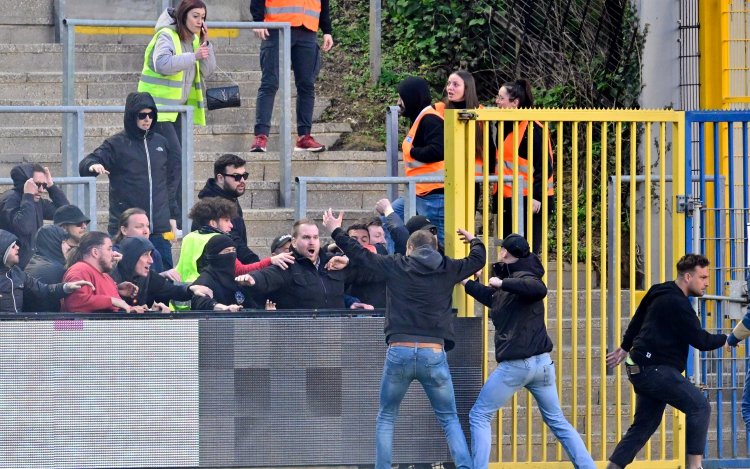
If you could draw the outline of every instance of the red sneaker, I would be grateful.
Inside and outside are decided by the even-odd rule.
[[[256,135],[252,146],[251,147],[250,152],[267,152],[267,142],[268,138],[265,134]]]
[[[325,146],[314,140],[312,136],[308,134],[299,137],[296,142],[295,151],[303,151],[318,152],[323,151],[327,148]]]

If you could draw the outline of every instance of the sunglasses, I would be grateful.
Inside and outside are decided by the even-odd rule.
[[[436,227],[431,227],[428,229],[431,234],[436,235],[437,235],[438,231]]]
[[[81,222],[74,224],[76,227],[81,228],[85,227],[90,222],[84,221],[82,222]]]
[[[40,190],[42,189],[46,190],[48,186],[49,185],[45,182],[39,182],[35,183]]]
[[[249,172],[244,172],[246,173],[242,173],[230,174],[222,173],[223,176],[229,178],[233,178],[236,182],[240,182],[240,180],[247,180],[249,176]]]
[[[138,120],[145,120],[147,117],[153,120],[155,116],[155,114],[152,110],[151,112],[140,112],[137,114]]]

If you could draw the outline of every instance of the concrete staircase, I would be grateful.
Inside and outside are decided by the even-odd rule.
[[[255,98],[261,77],[258,61],[259,42],[250,31],[241,30],[238,37],[213,39],[219,65],[230,77],[218,72],[206,82],[209,87],[236,81],[241,86],[242,108],[208,111],[206,127],[196,127],[194,133],[196,194],[211,175],[213,162],[222,153],[236,153],[247,160],[250,177],[246,194],[241,198],[251,247],[262,256],[267,254],[272,238],[290,230],[293,220],[293,209],[280,209],[278,193],[280,183],[278,145],[279,107],[274,110],[268,153],[247,153],[253,141],[252,131],[255,118]],[[54,43],[52,0],[29,1],[22,12],[7,0],[0,0],[0,5],[18,14],[7,21],[14,34],[0,46],[0,58],[5,65],[0,75],[0,84],[4,90],[0,105],[60,105],[62,96],[62,45]],[[145,47],[151,36],[143,35],[88,35],[79,33],[76,37],[76,103],[83,105],[123,105],[127,94],[136,89]],[[61,175],[61,117],[57,114],[12,114],[0,120],[0,174],[8,175],[11,167],[22,162],[35,162],[50,167],[54,175]],[[293,153],[292,176],[348,176],[385,175],[385,154],[376,152],[330,151],[321,154]],[[383,186],[317,186],[310,186],[308,197],[309,216],[320,218],[321,210],[330,206],[345,210],[349,221],[372,213],[373,203],[386,194]],[[108,0],[104,2],[89,0],[67,0],[66,16],[70,18],[118,18],[155,20],[160,0]],[[85,153],[92,151],[107,137],[122,129],[122,114],[89,114],[85,122]],[[312,133],[316,139],[330,147],[335,144],[343,133],[351,131],[349,124],[316,122],[331,102],[327,97],[317,96]],[[231,0],[209,8],[209,21],[249,21],[248,1]],[[106,221],[108,181],[101,177],[97,184],[100,223]],[[292,130],[291,141],[296,135],[296,117],[292,108]],[[292,83],[292,102],[297,94]]]

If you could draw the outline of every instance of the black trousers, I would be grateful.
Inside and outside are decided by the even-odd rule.
[[[175,154],[181,156],[182,149],[181,134],[181,116],[179,113],[175,122],[158,122],[154,129],[158,133],[167,139],[168,144],[170,148],[170,155],[172,155],[172,148],[176,149]],[[177,201],[178,211],[177,222],[178,228],[182,228],[181,224],[182,220],[182,186],[181,173],[179,182],[178,180],[177,193]]]
[[[623,468],[633,461],[636,455],[656,430],[661,422],[666,403],[686,414],[686,451],[688,455],[702,455],[705,447],[710,415],[710,405],[701,391],[692,384],[675,368],[661,365],[643,367],[639,374],[628,374],[636,394],[636,403],[634,419],[630,427],[616,447],[609,460]]]

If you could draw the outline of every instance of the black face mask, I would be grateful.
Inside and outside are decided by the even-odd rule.
[[[502,262],[498,262],[493,265],[493,273],[495,277],[502,279],[506,278],[510,276],[510,270],[507,263]]]

